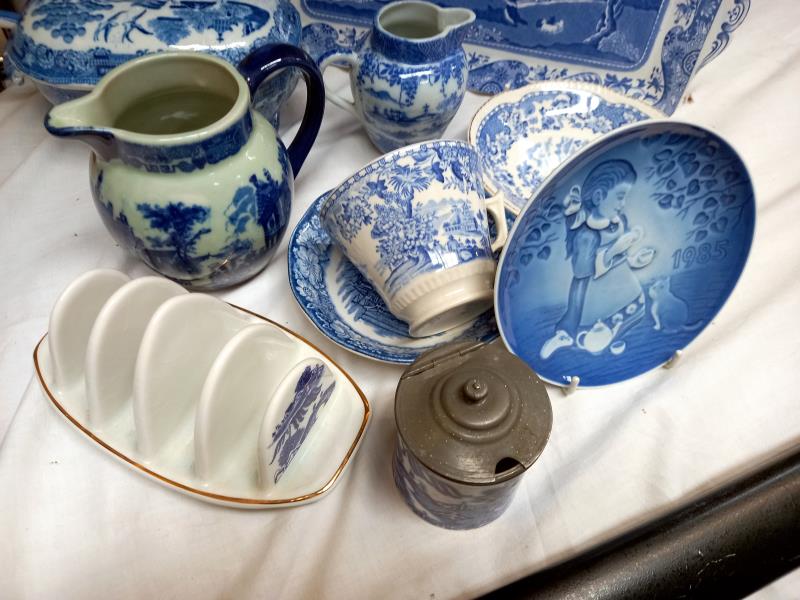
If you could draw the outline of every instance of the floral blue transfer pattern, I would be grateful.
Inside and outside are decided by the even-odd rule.
[[[354,320],[365,323],[380,335],[389,337],[400,336],[409,336],[408,324],[398,319],[391,313],[375,291],[372,285],[368,282],[351,262],[344,260],[339,263],[336,275],[336,283],[338,287],[338,296],[344,305],[348,313]]]
[[[646,57],[669,5],[669,0],[597,0],[592,2],[525,0],[439,0],[438,5],[466,7],[474,11],[477,18],[468,35],[467,42],[555,60],[615,67],[633,68]],[[381,8],[384,3],[380,0],[302,0],[303,8],[312,16],[324,19],[366,25],[372,13]]]
[[[460,263],[466,263],[476,259],[491,259],[492,252],[484,233],[487,216],[484,207],[475,211],[467,200],[447,197],[447,191],[480,194],[480,168],[475,154],[462,144],[441,142],[434,144],[421,144],[373,163],[330,195],[327,214],[321,215],[322,221],[332,223],[330,229],[349,242],[367,228],[371,238],[377,240],[379,259],[376,269],[386,280],[391,295],[417,275]],[[437,202],[422,201],[422,197],[435,182],[442,190],[442,198]]]
[[[468,11],[462,11],[460,24],[453,21],[449,27],[443,28],[444,16],[440,13],[428,18],[427,26],[443,33],[429,38],[405,37],[386,31],[376,23],[366,36],[356,35],[354,30],[343,35],[327,24],[316,24],[306,29],[305,46],[323,68],[335,61],[351,70],[351,88],[357,112],[374,144],[385,152],[416,142],[440,137],[458,110],[466,90],[467,65],[465,53],[461,45],[473,15]]]
[[[86,26],[91,23],[103,21],[104,11],[113,8],[112,4],[105,2],[98,2],[94,0],[57,0],[52,2],[46,3],[33,9],[32,13],[35,18],[33,25],[34,29],[42,28],[48,30],[55,39],[60,37],[69,44],[77,37],[84,36],[87,32]]]
[[[748,14],[750,8],[751,0],[734,0],[733,6],[729,8],[726,15],[726,19],[716,37],[708,54],[702,60],[699,68],[703,67],[721,54],[729,43],[732,34],[744,21]]]
[[[423,71],[416,65],[407,65],[389,61],[381,55],[370,51],[365,53],[355,75],[355,92],[359,97],[364,110],[364,121],[369,133],[380,149],[386,151],[416,141],[436,138],[441,135],[458,110],[466,90],[466,62],[463,51],[459,49],[453,55],[445,57],[434,65],[426,65]],[[422,89],[429,101],[418,100]]]
[[[692,74],[700,52],[721,4],[722,0],[688,0],[677,2],[673,20],[664,37],[660,59],[647,73],[627,75],[620,71],[609,71],[562,67],[552,68],[545,64],[528,63],[516,60],[493,61],[488,55],[476,52],[470,54],[469,89],[485,93],[497,93],[505,89],[513,89],[535,81],[558,79],[571,79],[599,84],[654,106],[666,114],[671,114],[677,106]]]

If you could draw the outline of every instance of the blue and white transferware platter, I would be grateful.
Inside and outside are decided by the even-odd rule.
[[[389,363],[410,364],[423,352],[441,344],[454,341],[473,340],[490,341],[498,336],[493,312],[489,310],[471,322],[440,334],[421,338],[410,338],[407,324],[393,316],[372,286],[342,253],[321,225],[319,218],[319,210],[327,194],[322,194],[301,218],[291,236],[288,251],[288,266],[290,287],[299,305],[314,325],[326,336],[341,347],[366,357]]]
[[[721,53],[728,43],[732,32],[745,20],[751,0],[438,0],[440,6],[464,6],[472,9],[477,17],[465,45],[470,69],[468,87],[473,92],[494,94],[542,80],[571,79],[599,84],[650,104],[666,114],[671,114],[678,104],[693,73]],[[304,22],[321,21],[304,27],[303,44],[312,56],[324,55],[329,45],[349,47],[363,39],[363,28],[370,26],[375,12],[385,4],[384,0],[293,0],[303,14]],[[330,22],[357,26],[332,27]]]
[[[650,106],[596,85],[577,82],[538,82],[491,98],[476,114],[469,129],[469,140],[478,152],[484,176],[484,186],[492,194],[503,193],[507,209],[516,215],[545,179],[564,161],[589,142],[621,126],[660,116],[658,112]]]
[[[595,141],[561,166],[543,185],[518,217],[502,255],[495,284],[495,308],[500,332],[508,348],[528,363],[542,379],[560,385],[565,385],[596,386],[624,381],[661,365],[687,345],[711,322],[731,293],[743,269],[752,242],[755,220],[753,187],[746,167],[731,146],[710,131],[682,122],[650,121],[629,126]]]

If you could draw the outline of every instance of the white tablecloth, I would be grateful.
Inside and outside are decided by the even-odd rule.
[[[754,177],[758,208],[756,234],[749,262],[733,297],[675,370],[658,370],[622,384],[567,396],[551,387],[555,426],[545,452],[525,479],[506,515],[478,531],[453,532],[436,528],[417,518],[403,503],[392,482],[390,460],[394,442],[393,396],[401,368],[373,362],[340,349],[313,328],[291,297],[287,281],[286,238],[267,270],[250,282],[217,295],[286,324],[320,346],[352,374],[372,403],[375,419],[345,480],[324,500],[301,508],[250,512],[207,505],[164,488],[128,470],[78,434],[57,415],[32,379],[32,349],[47,327],[48,313],[59,293],[75,276],[97,267],[117,268],[135,277],[150,271],[115,245],[97,217],[89,192],[85,146],[49,137],[40,125],[48,105],[30,89],[11,89],[0,94],[0,462],[0,597],[63,598],[219,597],[346,598],[462,598],[490,590],[632,526],[800,441],[800,240],[800,146],[800,5],[792,1],[758,2],[726,51],[689,84],[690,99],[673,116],[707,126],[725,136],[740,152]],[[297,181],[291,227],[317,196],[378,155],[351,116],[329,104],[321,133]],[[484,99],[469,94],[446,136],[464,139],[470,118]],[[795,573],[760,592],[762,598],[798,597],[800,573]],[[302,110],[302,89],[284,115],[284,124],[296,123]],[[327,73],[328,84],[337,89],[347,86],[343,73]]]

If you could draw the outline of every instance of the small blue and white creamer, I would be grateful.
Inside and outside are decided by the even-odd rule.
[[[321,71],[333,63],[348,64],[354,103],[332,92],[326,93],[329,100],[357,116],[363,123],[372,142],[383,152],[418,142],[441,137],[462,102],[467,86],[468,65],[462,43],[475,16],[471,10],[462,8],[441,8],[431,3],[415,0],[405,0],[388,4],[377,13],[371,33],[351,49],[343,48],[329,54],[320,62]]]

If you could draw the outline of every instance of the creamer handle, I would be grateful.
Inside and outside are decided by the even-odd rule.
[[[274,73],[288,67],[296,67],[300,69],[306,83],[307,100],[303,118],[297,133],[288,148],[288,154],[293,173],[296,178],[316,138],[321,125],[325,102],[324,86],[320,70],[304,50],[290,44],[268,44],[255,49],[239,63],[238,68],[248,84],[252,100],[256,90],[265,79]]]
[[[347,63],[349,70],[357,69],[359,65],[359,60],[356,52],[336,52],[326,57],[320,64],[320,70],[323,74],[326,68],[336,61],[343,61]],[[336,105],[354,115],[360,120],[361,118],[358,113],[354,102],[332,91],[326,90],[325,97]]]

